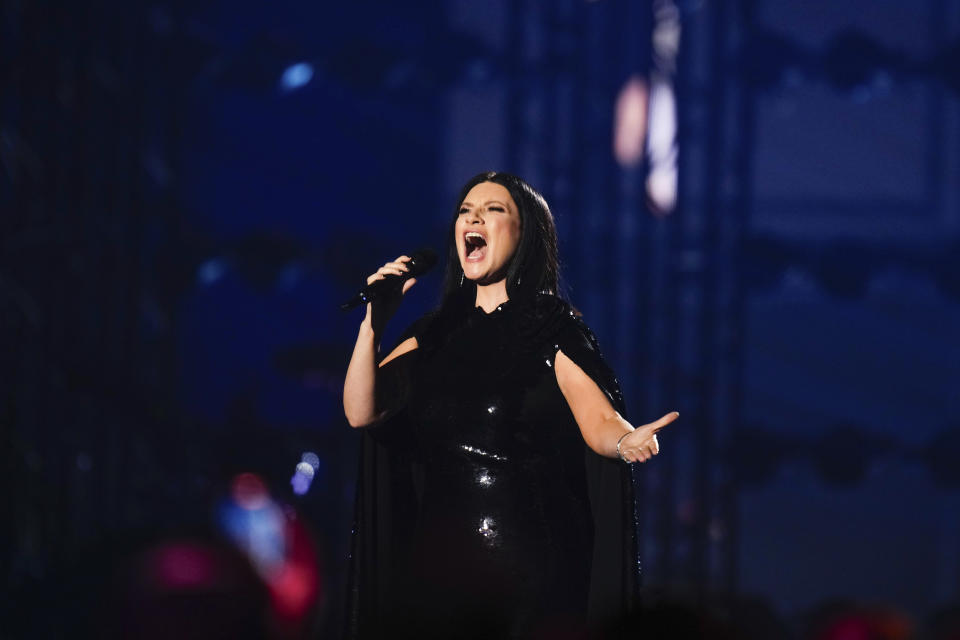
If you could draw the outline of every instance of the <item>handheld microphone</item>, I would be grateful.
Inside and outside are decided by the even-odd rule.
[[[388,274],[383,278],[363,287],[355,296],[348,301],[340,305],[341,310],[347,311],[361,304],[371,302],[384,295],[390,293],[392,289],[401,287],[406,280],[423,274],[430,270],[437,262],[437,253],[429,248],[423,248],[410,255],[411,259],[405,263],[409,270],[402,275]]]

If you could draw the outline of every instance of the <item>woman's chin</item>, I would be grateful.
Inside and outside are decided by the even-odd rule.
[[[462,269],[467,279],[478,283],[486,278],[488,270],[476,263],[471,263],[462,264]]]
[[[506,275],[506,267],[502,266],[498,269],[494,269],[489,265],[483,263],[463,261],[462,259],[461,266],[465,278],[480,286],[484,286],[498,282],[505,279]]]
[[[491,274],[485,273],[472,276],[467,272],[466,277],[468,279],[478,286],[487,286],[506,280],[506,273],[497,273]]]
[[[479,286],[484,286],[492,283],[492,281],[487,274],[483,273],[478,273],[472,274],[469,272],[465,272],[466,279],[470,281]]]

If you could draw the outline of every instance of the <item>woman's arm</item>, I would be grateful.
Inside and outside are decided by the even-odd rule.
[[[617,445],[621,441],[620,451],[628,462],[645,461],[660,451],[655,433],[677,418],[679,414],[675,412],[668,414],[656,422],[644,425],[635,429],[615,410],[606,396],[597,385],[580,367],[561,351],[557,351],[554,368],[559,387],[565,398],[588,446],[599,455],[611,458],[618,458]]]
[[[351,427],[359,427],[368,425],[377,419],[374,400],[376,368],[375,364],[376,352],[375,336],[370,321],[369,312],[360,327],[358,335],[347,371],[344,384],[343,403],[346,418]]]
[[[377,374],[375,337],[368,316],[361,325],[345,378],[343,398],[344,412],[351,427],[365,427],[377,421],[387,413],[388,408],[376,406],[376,380]],[[382,367],[390,361],[417,348],[418,344],[415,336],[402,341],[378,366]]]
[[[376,379],[377,375],[376,356],[379,349],[379,335],[373,324],[374,310],[372,304],[367,304],[367,313],[361,325],[345,378],[343,397],[344,413],[351,427],[365,427],[375,422],[387,413],[387,408],[377,406],[376,397]],[[400,275],[409,270],[405,263],[410,259],[406,256],[400,256],[397,260],[386,264],[366,279],[368,285],[389,275]],[[379,311],[387,316],[379,320],[380,330],[399,303],[399,299],[416,283],[416,278],[411,278],[404,283],[399,296]],[[409,338],[396,347],[380,364],[381,367],[392,359],[417,348],[416,338]]]

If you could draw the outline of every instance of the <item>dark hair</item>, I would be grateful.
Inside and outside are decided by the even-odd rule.
[[[507,268],[506,281],[507,293],[510,299],[533,298],[539,291],[557,295],[559,271],[556,227],[548,205],[541,194],[519,177],[510,174],[490,171],[478,174],[469,180],[461,189],[455,205],[454,214],[448,235],[448,256],[441,305],[443,307],[456,303],[473,306],[475,302],[476,283],[462,278],[463,274],[456,245],[455,228],[461,204],[471,189],[478,184],[488,182],[499,184],[507,189],[518,209],[521,227],[521,237],[517,248]]]

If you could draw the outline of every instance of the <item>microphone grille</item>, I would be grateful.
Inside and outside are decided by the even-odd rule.
[[[437,253],[433,249],[427,248],[422,248],[411,254],[410,269],[411,276],[418,276],[428,271],[434,267],[438,259]]]

